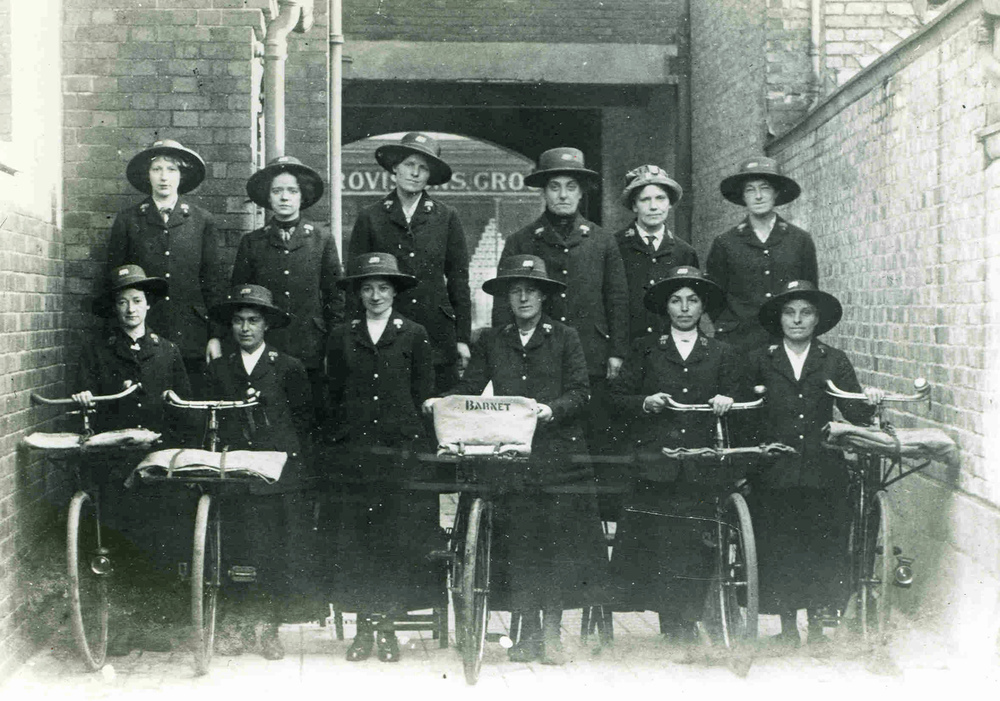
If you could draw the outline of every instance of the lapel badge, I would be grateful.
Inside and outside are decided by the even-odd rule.
[[[740,223],[737,227],[738,230],[744,230],[747,228],[747,224],[745,221]]]
[[[312,232],[314,227],[310,224],[305,224],[302,229],[306,232]]]
[[[588,235],[590,231],[590,227],[586,225],[581,225],[580,228],[581,232],[586,235],[587,233]]]
[[[787,230],[787,224],[783,221],[779,221],[779,229],[783,230]]]
[[[631,238],[635,236],[636,235],[636,231],[633,227],[629,227],[625,234],[625,238]]]
[[[393,323],[394,325],[397,330],[401,329],[401,328],[403,324],[403,320],[397,317],[393,319]]]
[[[539,227],[534,230],[534,235],[537,237],[541,236],[541,235],[544,231],[544,227]]]
[[[706,347],[708,346],[708,342],[706,337],[699,335],[699,341],[701,346]]]
[[[424,209],[426,213],[430,213],[432,211],[434,204],[430,199],[425,199],[424,205]]]
[[[115,344],[115,337],[116,336],[112,335],[108,337],[107,341],[107,345],[113,347]]]
[[[155,345],[159,345],[160,340],[157,334],[154,333],[150,333],[149,336],[151,342]]]
[[[273,350],[272,350],[268,352],[268,356],[271,363],[275,363],[277,356],[278,358],[278,352]]]
[[[552,330],[552,328],[551,324],[547,323],[543,323],[543,329],[546,334],[551,334]]]
[[[658,344],[660,348],[666,348],[668,344],[669,338],[669,334],[662,334],[658,340]]]
[[[351,325],[352,329],[355,329],[360,325],[361,321],[360,319],[354,319],[351,321]]]
[[[139,209],[141,213],[145,214],[148,210],[150,204],[145,202],[140,205]]]
[[[775,345],[770,345],[768,349],[768,353],[773,356],[776,351],[777,351],[778,347],[778,345],[774,344]]]
[[[386,211],[390,211],[392,207],[392,201],[391,199],[387,199],[383,202],[383,206]]]
[[[186,203],[182,203],[180,206],[182,213],[185,217],[189,216],[190,210],[190,206]]]

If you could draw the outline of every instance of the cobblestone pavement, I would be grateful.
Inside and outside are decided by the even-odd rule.
[[[511,663],[498,643],[488,644],[479,682],[474,690],[465,684],[460,658],[453,646],[442,650],[427,632],[400,633],[403,651],[401,662],[387,665],[374,659],[355,664],[343,660],[348,642],[335,640],[332,627],[309,624],[283,626],[280,633],[287,651],[286,659],[270,663],[256,654],[215,657],[209,675],[196,677],[191,655],[181,644],[171,653],[132,652],[128,657],[113,658],[101,673],[86,673],[65,630],[53,638],[53,647],[35,656],[0,687],[3,699],[137,699],[167,696],[186,699],[256,699],[278,694],[305,694],[299,698],[328,698],[344,692],[388,694],[424,698],[432,694],[470,693],[491,698],[521,693],[536,699],[541,693],[581,698],[608,697],[608,692],[657,689],[665,696],[687,691],[705,700],[735,693],[750,696],[809,690],[812,697],[843,697],[843,693],[888,693],[899,699],[924,698],[932,691],[939,697],[958,687],[981,689],[984,682],[997,687],[998,669],[954,661],[946,663],[933,654],[901,665],[886,652],[857,649],[835,639],[821,654],[810,647],[787,651],[763,642],[749,667],[720,650],[706,646],[686,648],[670,645],[658,634],[655,614],[615,614],[615,642],[601,649],[593,640],[583,643],[579,636],[580,611],[565,614],[563,636],[571,662],[563,667]],[[493,613],[490,631],[505,631],[507,616]],[[763,616],[761,636],[776,633],[776,621]]]

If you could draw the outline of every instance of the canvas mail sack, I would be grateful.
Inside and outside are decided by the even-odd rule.
[[[465,455],[491,455],[530,456],[532,441],[536,426],[536,402],[532,399],[521,397],[491,397],[460,395],[453,395],[438,400],[434,405],[434,425],[438,443],[438,454]]]

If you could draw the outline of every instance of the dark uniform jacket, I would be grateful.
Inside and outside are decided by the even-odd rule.
[[[718,339],[731,343],[737,351],[751,350],[767,345],[770,339],[766,331],[760,326],[757,315],[765,301],[782,290],[787,282],[799,279],[818,285],[818,273],[815,247],[810,235],[803,230],[789,223],[779,215],[766,243],[761,243],[754,232],[748,218],[713,241],[706,264],[706,272],[726,292],[727,306],[713,321]]]
[[[125,264],[139,265],[149,277],[165,277],[170,287],[168,296],[150,309],[146,323],[178,346],[184,359],[203,358],[210,328],[206,310],[223,299],[227,283],[221,262],[221,250],[210,213],[186,201],[181,195],[165,224],[151,198],[118,212],[111,229],[108,258],[109,270]]]
[[[273,221],[241,238],[231,278],[231,285],[256,284],[269,288],[277,304],[294,315],[290,326],[268,331],[268,344],[301,360],[310,369],[321,367],[328,332],[343,319],[343,294],[336,284],[342,270],[335,242],[328,230],[302,219],[286,243],[282,239],[281,232]]]
[[[401,272],[418,277],[419,285],[395,297],[394,310],[425,328],[432,344],[434,365],[454,363],[458,359],[457,342],[469,343],[471,334],[471,299],[469,285],[469,259],[464,231],[455,209],[434,199],[424,191],[408,225],[395,189],[381,201],[362,210],[353,228],[349,245],[349,261],[364,253],[384,252],[396,255]]]
[[[212,399],[227,400],[246,399],[248,390],[253,389],[259,392],[261,403],[252,409],[220,411],[219,415],[220,429],[219,433],[220,445],[232,450],[280,451],[287,453],[288,458],[279,481],[273,485],[253,484],[250,491],[259,494],[279,493],[301,487],[311,463],[309,431],[313,417],[310,385],[303,364],[298,359],[272,348],[267,344],[251,375],[246,373],[239,350],[227,354],[211,363],[207,372],[208,397]]]
[[[826,393],[826,382],[829,378],[841,389],[850,392],[861,392],[855,372],[845,353],[813,338],[799,381],[795,381],[793,369],[782,344],[775,344],[754,352],[749,359],[749,379],[753,385],[763,384],[767,390],[765,408],[755,413],[757,420],[757,442],[781,442],[796,449],[798,453],[763,462],[755,481],[760,486],[770,488],[804,487],[809,488],[835,488],[846,483],[847,477],[840,452],[822,448],[822,427],[833,418],[834,401],[846,420],[858,424],[867,424],[874,409],[861,400],[835,400]]]
[[[517,327],[513,324],[484,331],[463,378],[451,394],[480,394],[491,380],[494,395],[529,397],[552,408],[553,418],[550,423],[538,423],[532,445],[533,454],[560,455],[587,452],[579,420],[589,397],[589,380],[582,347],[576,330],[543,315],[527,345],[522,347]]]
[[[184,445],[191,437],[191,431],[185,430],[194,423],[178,410],[172,409],[163,402],[162,395],[165,390],[172,389],[181,397],[190,398],[191,388],[178,347],[170,341],[147,329],[146,334],[134,342],[119,328],[84,346],[73,392],[89,391],[96,395],[114,394],[124,390],[124,382],[141,383],[142,388],[113,404],[99,404],[93,426],[95,431],[142,427],[162,433],[164,445]]]
[[[670,325],[669,318],[646,310],[643,301],[648,287],[665,275],[670,268],[683,265],[698,267],[698,257],[693,247],[665,230],[659,249],[655,252],[650,252],[644,238],[640,234],[637,223],[633,222],[630,226],[616,233],[615,237],[622,259],[627,283],[630,344],[643,335],[669,333]]]
[[[567,287],[564,292],[550,295],[545,303],[545,312],[554,319],[566,324],[578,331],[590,376],[605,376],[607,359],[611,357],[624,358],[628,350],[628,294],[621,256],[613,238],[596,225],[578,214],[565,241],[557,232],[544,214],[535,222],[513,234],[506,240],[501,260],[520,254],[536,255],[545,261],[549,277],[565,283]],[[513,320],[509,305],[504,303],[493,303],[493,327],[501,328]]]
[[[377,344],[373,344],[364,318],[336,327],[330,337],[327,350],[328,395],[334,418],[326,433],[325,439],[333,442],[344,441],[370,446],[379,445],[395,447],[421,440],[426,436],[420,413],[421,404],[434,393],[434,375],[431,346],[426,330],[421,326],[403,317],[394,310]]]
[[[678,402],[686,404],[702,404],[719,394],[739,400],[743,393],[740,384],[739,362],[734,351],[726,344],[699,334],[687,359],[682,359],[671,335],[667,332],[659,336],[648,335],[637,340],[623,366],[622,374],[612,385],[612,403],[618,414],[629,422],[631,442],[636,452],[658,452],[662,447],[683,448],[714,447],[716,422],[713,414],[706,412],[678,412],[667,409],[658,414],[643,412],[644,397],[660,392],[668,393]],[[718,475],[718,465],[709,462],[685,461],[683,467],[678,461],[664,460],[643,469],[641,476],[645,479],[670,482],[682,474],[688,481],[703,481]]]

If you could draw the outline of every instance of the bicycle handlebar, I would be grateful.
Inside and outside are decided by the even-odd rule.
[[[256,406],[260,404],[257,393],[247,400],[185,400],[178,396],[172,389],[167,389],[162,395],[165,402],[178,408],[200,410],[223,410],[248,408]]]
[[[713,407],[708,404],[686,404],[675,401],[671,395],[666,394],[667,407],[676,411],[696,411],[709,412],[713,411]],[[766,392],[766,388],[762,385],[758,385],[754,387],[754,393],[759,395],[759,399],[749,402],[736,402],[730,407],[730,411],[734,411],[754,409],[758,408],[763,405]]]
[[[929,398],[931,387],[925,378],[921,378],[914,379],[913,384],[915,393],[910,395],[896,394],[886,394],[881,402],[895,402],[897,403],[919,401]],[[827,385],[827,394],[836,398],[849,399],[866,400],[869,398],[863,393],[847,392],[837,387],[832,380],[828,379],[826,383]]]
[[[92,401],[98,403],[119,400],[134,393],[141,387],[141,383],[130,384],[120,392],[115,394],[98,396],[92,396]],[[72,398],[49,399],[32,392],[30,396],[32,402],[45,405],[75,405],[78,403]]]

